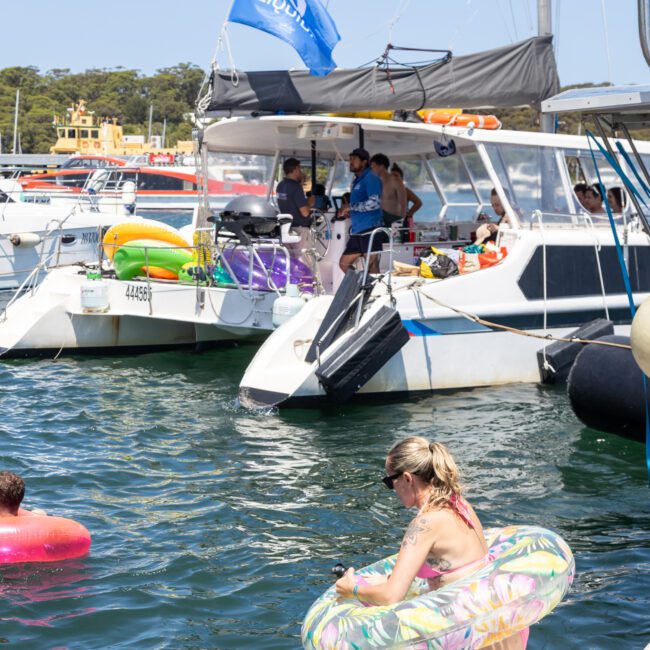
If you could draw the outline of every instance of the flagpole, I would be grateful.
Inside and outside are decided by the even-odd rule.
[[[20,88],[17,88],[16,93],[15,107],[14,118],[13,145],[12,153],[15,154],[17,153],[18,125],[19,100],[20,96]]]

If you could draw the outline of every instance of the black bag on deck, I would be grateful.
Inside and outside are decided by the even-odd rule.
[[[459,273],[458,266],[455,261],[431,245],[431,249],[420,254],[420,276],[428,278],[446,278]]]

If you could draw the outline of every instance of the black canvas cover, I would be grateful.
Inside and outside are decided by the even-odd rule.
[[[537,107],[542,100],[559,92],[559,80],[550,36],[536,37],[508,46],[470,55],[451,57],[448,61],[432,63],[415,69],[399,67],[390,69],[390,73],[383,67],[336,70],[325,77],[311,76],[308,71],[277,71],[239,72],[239,82],[234,86],[230,71],[213,70],[210,87],[210,100],[206,110],[207,114],[246,114],[262,112],[310,113],[397,110],[413,110],[450,107],[486,109],[531,105]]]

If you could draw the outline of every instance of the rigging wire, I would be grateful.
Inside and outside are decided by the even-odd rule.
[[[534,25],[533,23],[528,0],[524,1],[524,7],[526,16],[526,20],[528,24],[529,28],[529,33],[534,36]]]
[[[512,0],[509,0],[510,12],[513,24],[514,31],[516,40],[518,41],[519,40],[517,28],[517,23],[515,19],[514,11],[513,7]]]
[[[560,32],[561,22],[560,18],[561,8],[561,0],[556,0],[555,22],[553,43],[554,47],[556,62],[559,61]]]
[[[410,0],[402,0],[401,4],[397,8],[393,17],[388,24],[388,43],[392,42],[392,38],[393,30],[396,25],[399,21],[410,3]]]
[[[608,81],[611,86],[612,83],[612,78],[611,61],[609,43],[608,34],[608,30],[606,14],[605,7],[605,0],[601,0],[601,10],[603,22],[604,36],[606,56],[607,60],[608,76]]]
[[[456,42],[463,33],[464,29],[473,22],[479,12],[479,8],[475,7],[467,19],[466,14],[459,12],[458,22],[454,32],[447,46],[448,49],[452,51],[455,49]],[[465,0],[468,8],[472,6],[472,0]]]
[[[511,43],[514,43],[514,40],[506,19],[502,8],[500,0],[496,0],[498,10],[501,17],[501,21],[506,30]]]

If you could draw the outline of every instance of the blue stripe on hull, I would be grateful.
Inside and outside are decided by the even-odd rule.
[[[453,317],[445,319],[402,320],[403,324],[411,337],[424,337],[455,334],[464,334],[491,331],[489,327],[474,322],[462,317]],[[556,328],[577,328],[595,319],[605,317],[604,311],[600,309],[571,312],[555,313],[547,314],[546,323],[547,329]],[[535,314],[515,314],[504,316],[481,315],[481,318],[496,324],[524,330],[539,330],[544,329],[544,317],[542,312]],[[626,308],[609,309],[610,320],[616,325],[631,325],[630,309]]]

